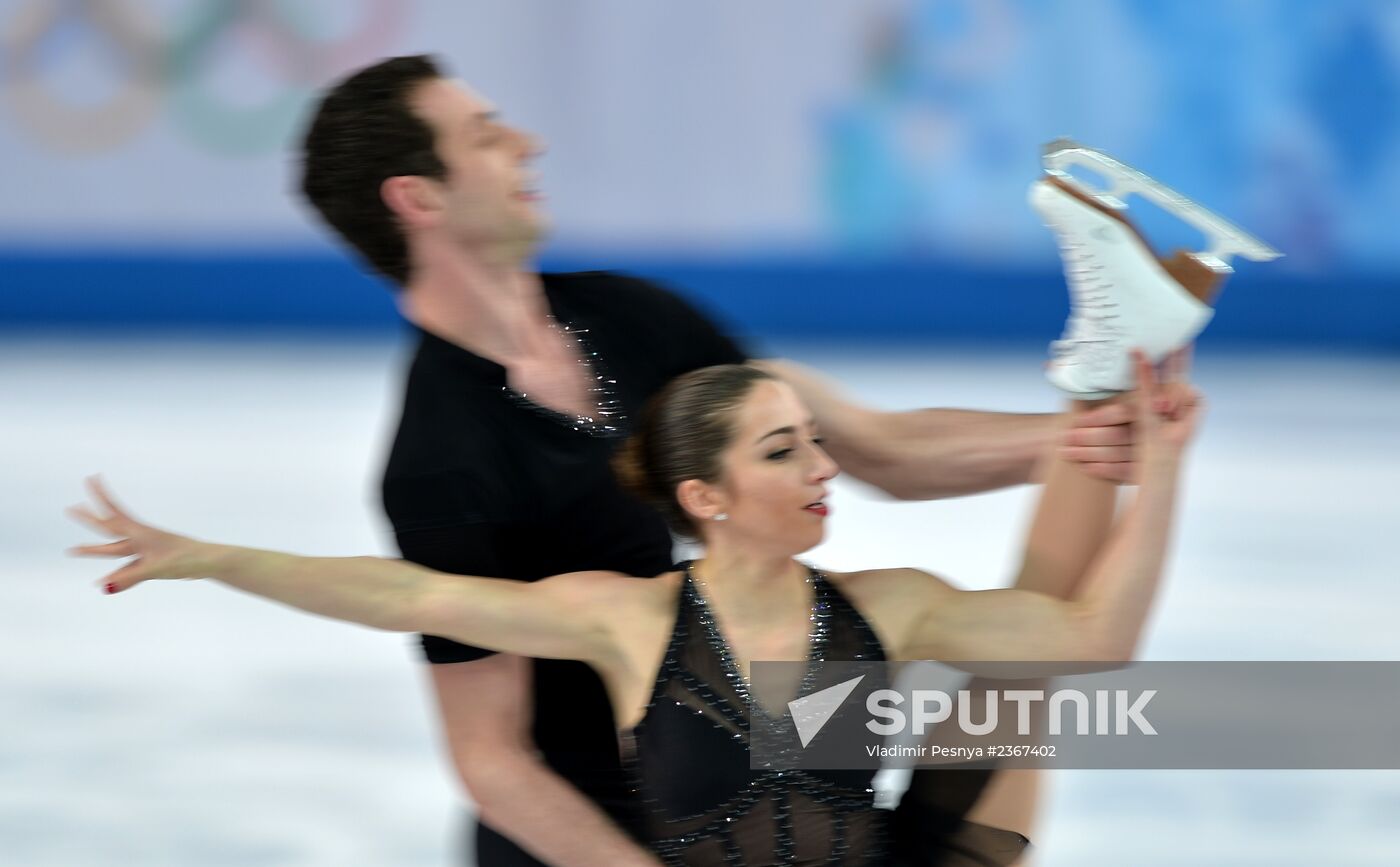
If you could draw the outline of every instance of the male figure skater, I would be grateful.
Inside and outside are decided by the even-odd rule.
[[[430,57],[404,57],[376,63],[335,86],[322,100],[305,140],[303,192],[327,223],[394,285],[399,309],[418,331],[419,346],[407,380],[402,416],[383,479],[383,501],[404,557],[438,570],[528,579],[577,570],[605,569],[646,576],[671,568],[672,541],[660,516],[621,492],[611,477],[607,458],[646,399],[674,376],[705,365],[746,361],[746,353],[689,303],[647,281],[605,273],[539,274],[530,262],[547,227],[529,166],[539,147],[529,135],[505,123],[482,97],[447,78]],[[480,865],[655,865],[659,862],[626,834],[636,805],[621,776],[610,708],[597,677],[583,664],[516,658],[424,636],[444,732],[457,772],[478,806],[477,859]],[[814,374],[786,361],[757,362],[793,383],[816,414],[830,451],[847,472],[902,499],[952,496],[1028,482],[1036,458],[1057,436],[1099,478],[1122,482],[1133,472],[1126,409],[1104,406],[1093,426],[1060,432],[1058,417],[931,409],[899,413],[875,412],[844,400]]]

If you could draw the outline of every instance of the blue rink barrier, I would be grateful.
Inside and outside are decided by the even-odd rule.
[[[926,260],[733,259],[729,260],[630,259],[626,261],[554,256],[541,263],[546,270],[610,268],[650,277],[676,288],[728,322],[739,333],[760,337],[847,337],[859,339],[942,337],[972,341],[1047,340],[1057,335],[1067,309],[1062,276],[1056,269],[994,269]],[[0,253],[0,326],[6,329],[263,330],[299,329],[332,332],[389,331],[398,322],[390,291],[349,258],[335,253],[183,254],[127,253]],[[1321,279],[1288,275],[1279,268],[1245,262],[1220,299],[1210,341],[1400,350],[1400,278],[1393,275],[1349,275]]]

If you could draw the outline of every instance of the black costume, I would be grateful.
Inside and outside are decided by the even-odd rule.
[[[563,330],[574,335],[595,379],[600,414],[588,425],[541,408],[507,387],[505,368],[423,331],[405,389],[403,412],[383,478],[383,502],[405,559],[442,571],[531,581],[572,571],[601,570],[648,577],[673,569],[670,534],[658,513],[618,488],[607,460],[645,402],[675,376],[709,365],[745,362],[746,354],[687,302],[647,281],[601,272],[541,275],[549,307]],[[621,827],[644,840],[645,818],[621,763],[614,717],[602,683],[590,667],[578,662],[535,660],[533,738],[550,767],[603,807]],[[914,787],[927,797],[905,799],[942,810],[945,798],[970,805],[986,780],[985,772],[916,772]],[[541,863],[486,826],[477,825],[477,859],[481,867],[511,867]],[[493,652],[426,635],[421,641],[428,661],[437,664],[478,660]],[[930,834],[925,807],[901,809],[904,837]],[[953,792],[946,791],[950,773],[966,775]]]
[[[627,762],[646,806],[644,832],[648,845],[672,865],[837,865],[859,867],[889,863],[884,824],[889,814],[874,807],[873,770],[815,771],[750,768],[750,743],[755,734],[793,741],[793,729],[785,716],[770,719],[761,708],[749,715],[750,697],[747,685],[688,566],[677,600],[676,622],[644,716],[630,734]],[[883,662],[885,654],[872,628],[821,573],[813,569],[808,575],[813,597],[807,681],[825,660]],[[804,682],[798,693],[809,694],[813,685]]]
[[[686,563],[685,573],[677,598],[675,623],[644,716],[626,737],[624,763],[643,802],[642,835],[648,846],[673,867],[773,867],[777,865],[859,867],[1005,867],[1021,855],[1029,843],[1021,834],[964,820],[989,777],[989,770],[916,770],[896,812],[874,807],[873,770],[801,770],[793,761],[762,769],[751,768],[750,746],[764,737],[767,757],[801,749],[788,712],[773,716],[754,700],[704,595]],[[809,569],[812,600],[807,670],[793,698],[835,685],[821,679],[824,661],[885,662],[886,656],[877,635],[863,616],[821,572]],[[833,737],[874,747],[883,741],[853,717],[824,726],[817,739]],[[879,687],[867,679],[866,690]]]

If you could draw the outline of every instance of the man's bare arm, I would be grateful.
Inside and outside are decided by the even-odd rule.
[[[1024,414],[937,408],[890,412],[871,409],[850,401],[815,371],[787,360],[764,360],[753,363],[793,386],[814,414],[832,455],[846,472],[896,498],[910,500],[933,499],[977,493],[1033,481],[1037,460],[1055,443],[1075,446],[1075,451],[1066,455],[1092,476],[1113,481],[1128,481],[1132,475],[1130,410],[1110,405],[1076,419],[1075,427],[1064,432],[1058,414]]]
[[[542,762],[531,738],[531,662],[521,657],[501,654],[469,662],[432,665],[431,674],[442,718],[443,736],[460,780],[477,804],[481,820],[543,862],[560,867],[658,867],[660,861],[620,829],[603,810]]]

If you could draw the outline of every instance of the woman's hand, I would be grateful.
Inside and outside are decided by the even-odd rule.
[[[108,593],[115,593],[150,579],[198,578],[206,575],[216,546],[157,529],[138,521],[115,503],[97,476],[85,480],[90,493],[107,515],[103,515],[84,504],[70,507],[67,511],[70,516],[93,529],[108,536],[117,537],[115,541],[76,546],[68,551],[73,555],[96,557],[136,557],[97,582]]]
[[[1176,459],[1193,437],[1204,403],[1202,396],[1188,381],[1190,362],[1190,346],[1170,354],[1162,364],[1162,379],[1144,354],[1136,349],[1133,353],[1137,388],[1133,399],[1137,408],[1136,428],[1140,446],[1146,459]]]

